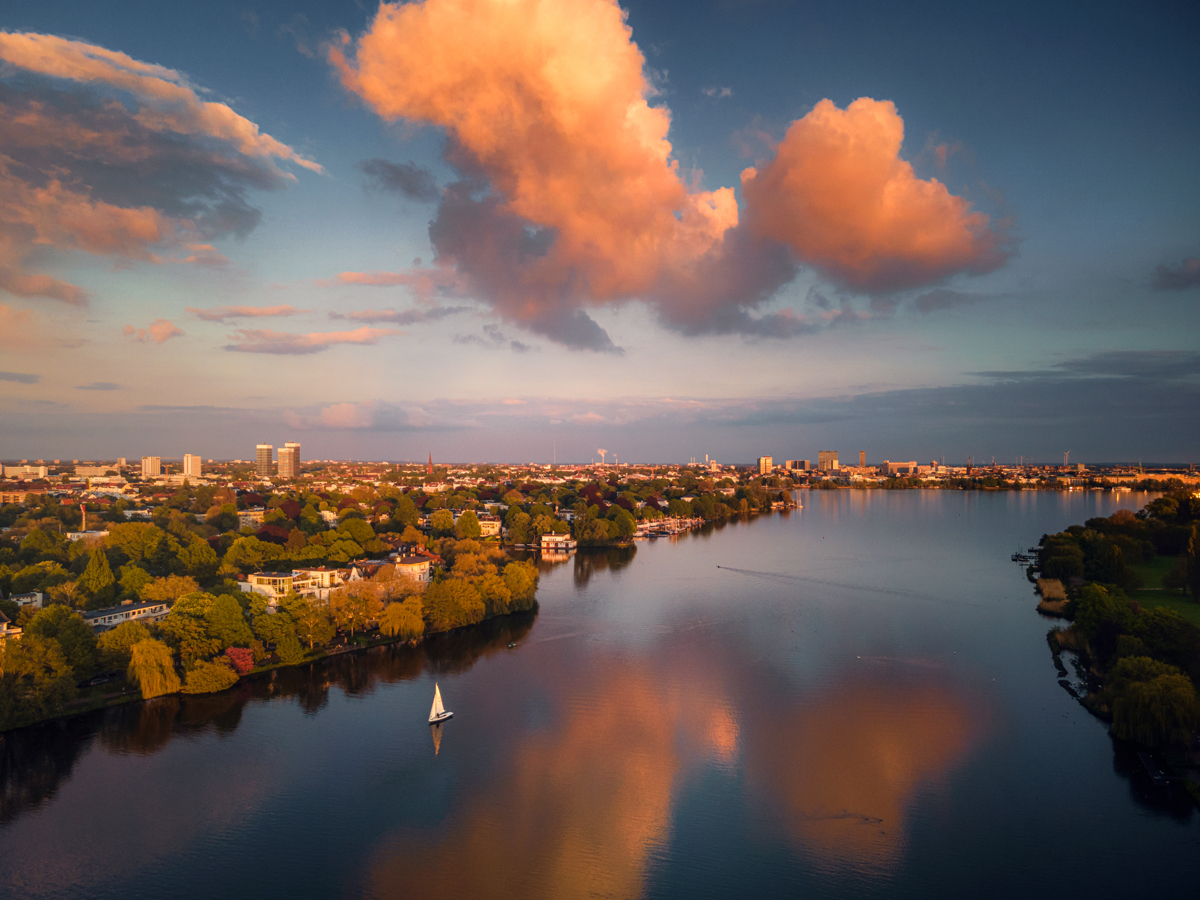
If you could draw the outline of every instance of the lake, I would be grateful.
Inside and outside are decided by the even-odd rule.
[[[692,534],[540,564],[539,611],[428,639],[420,648],[386,647],[253,679],[220,696],[163,699],[9,733],[0,744],[0,895],[13,898],[314,897],[620,898],[1078,896],[1196,897],[1200,866],[1200,818],[1174,795],[1157,789],[1059,683],[1031,585],[1009,556],[1054,531],[1148,501],[1139,494],[802,491],[803,509],[711,526]],[[426,723],[436,680],[454,717],[435,731]]]

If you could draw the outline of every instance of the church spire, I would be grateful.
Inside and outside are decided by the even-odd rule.
[[[432,461],[432,456],[430,452],[429,459],[427,465],[427,474],[434,474],[434,469]]]

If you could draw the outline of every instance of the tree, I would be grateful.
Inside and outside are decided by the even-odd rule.
[[[454,533],[454,520],[453,515],[449,510],[443,509],[438,509],[430,517],[430,527],[435,536],[446,536]]]
[[[227,594],[217,597],[209,608],[205,616],[210,636],[224,648],[235,645],[247,646],[254,638],[241,607],[236,598]]]
[[[505,567],[503,573],[504,582],[510,593],[510,611],[529,609],[533,607],[535,599],[538,580],[538,573],[535,565],[531,562],[518,560],[508,563]]]
[[[60,646],[69,665],[80,675],[93,672],[96,662],[96,636],[80,614],[64,606],[55,604],[37,612],[25,627],[25,634],[56,640]]]
[[[1192,525],[1186,552],[1186,571],[1188,585],[1194,602],[1200,603],[1200,526]]]
[[[333,638],[336,629],[330,616],[326,609],[303,598],[296,598],[296,602],[287,606],[287,612],[293,618],[296,636],[309,644],[310,649],[315,649],[316,644],[325,645]]]
[[[122,594],[127,597],[140,597],[142,588],[155,580],[145,569],[131,563],[121,566],[120,586]]]
[[[349,631],[351,635],[357,630],[364,630],[370,622],[377,620],[382,611],[382,603],[367,590],[359,586],[335,591],[330,595],[329,602],[330,613],[337,627]]]
[[[510,610],[512,595],[510,590],[502,577],[493,570],[469,580],[479,594],[485,605],[486,614],[490,616],[507,614]]]
[[[426,591],[423,603],[425,619],[431,631],[443,631],[481,621],[484,617],[486,611],[484,603],[476,590],[467,582],[461,579],[451,578],[431,585]]]
[[[209,657],[223,649],[223,644],[209,632],[208,613],[217,599],[208,593],[196,592],[179,598],[159,625],[159,630],[177,650],[186,666],[196,660]]]
[[[423,636],[425,626],[422,617],[422,606],[420,598],[413,596],[402,601],[389,604],[383,611],[379,620],[381,632],[391,637],[397,637],[404,640],[412,640]]]
[[[179,552],[179,559],[187,574],[199,579],[206,580],[213,578],[216,574],[220,561],[209,542],[198,535],[191,535],[188,545]]]
[[[514,514],[510,513],[507,519],[507,539],[510,544],[529,544],[534,537],[531,516],[519,510]]]
[[[189,576],[172,575],[153,579],[141,588],[140,595],[143,600],[154,602],[172,604],[184,595],[199,592],[199,585],[195,579]]]
[[[182,689],[183,693],[195,694],[206,693],[213,693],[225,690],[234,685],[238,680],[238,675],[225,661],[199,661],[187,674],[185,683]]]
[[[455,527],[456,536],[460,539],[475,539],[481,537],[481,527],[475,512],[468,510],[461,514]]]
[[[616,511],[612,517],[609,526],[610,538],[620,540],[630,540],[636,532],[636,524],[631,514],[625,509],[618,507],[613,507]]]
[[[56,713],[75,695],[75,677],[60,646],[55,640],[26,633],[21,639],[0,642],[0,730],[29,723]]]
[[[412,544],[419,546],[424,546],[426,541],[425,535],[413,526],[409,524],[401,535],[401,542]]]
[[[403,495],[399,500],[391,516],[392,520],[404,526],[415,526],[419,520],[419,516],[416,507],[411,498],[407,495]]]
[[[338,531],[357,544],[362,545],[375,538],[375,533],[370,524],[360,518],[348,518],[339,525]]]
[[[130,621],[121,624],[99,635],[97,641],[101,665],[106,670],[122,670],[127,669],[131,660],[131,652],[134,645],[151,637],[149,629],[142,622]]]
[[[166,644],[154,639],[148,639],[135,644],[131,649],[131,659],[127,672],[128,680],[137,685],[145,699],[178,692],[182,683],[175,671],[171,650]]]
[[[1112,671],[1113,710],[1113,730],[1117,737],[1152,747],[1187,744],[1200,722],[1200,706],[1192,682],[1176,668],[1145,657],[1130,657],[1119,661]]]
[[[287,665],[296,665],[304,660],[304,652],[295,632],[291,631],[285,634],[276,642],[275,650],[281,662]]]
[[[85,570],[78,580],[79,589],[99,607],[112,602],[116,594],[115,579],[107,557],[102,549],[98,547],[91,551],[89,561]]]
[[[225,650],[224,656],[226,661],[239,676],[247,674],[253,669],[254,663],[254,654],[249,648],[237,647],[230,647]]]

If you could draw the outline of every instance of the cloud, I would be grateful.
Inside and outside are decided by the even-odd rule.
[[[223,264],[226,260],[209,241],[226,234],[244,235],[255,227],[262,215],[246,201],[249,190],[276,190],[296,179],[278,165],[282,161],[320,172],[322,168],[264,132],[225,103],[204,99],[181,73],[90,44],[49,35],[0,32],[0,240],[0,290],[19,296],[40,296],[78,305],[87,302],[86,289],[25,268],[34,250],[56,249],[151,263]]]
[[[31,311],[16,309],[4,304],[0,304],[0,346],[25,347],[30,345],[33,340],[33,328],[34,316]]]
[[[1157,290],[1185,290],[1200,286],[1200,258],[1185,259],[1178,267],[1169,267],[1165,265],[1159,265],[1155,268],[1152,283],[1153,288]]]
[[[957,272],[985,273],[996,269],[1009,256],[1003,235],[992,229],[988,216],[971,210],[969,203],[953,195],[939,181],[917,179],[910,164],[898,157],[904,135],[903,122],[892,103],[863,97],[841,110],[828,100],[821,100],[809,114],[792,124],[772,159],[760,169],[750,168],[742,173],[742,187],[754,233],[790,245],[798,257],[837,284],[868,293],[907,289],[935,283]]]
[[[108,382],[93,382],[89,384],[76,386],[76,389],[80,390],[97,391],[112,391],[122,389],[119,384]]]
[[[333,279],[319,279],[316,284],[323,287],[350,285],[377,287],[408,287],[419,302],[433,302],[435,298],[465,297],[468,290],[467,280],[450,266],[424,267],[418,265],[406,271],[398,272],[342,272]]]
[[[440,192],[434,174],[429,170],[412,162],[396,164],[382,159],[370,159],[359,163],[356,167],[365,174],[372,185],[378,188],[399,193],[410,199],[423,202],[434,202],[439,198]]]
[[[893,105],[864,98],[842,112],[825,100],[792,127],[775,157],[744,174],[745,222],[732,189],[701,190],[702,172],[683,173],[667,138],[671,112],[650,102],[657,93],[623,12],[614,0],[567,0],[551,5],[533,0],[427,0],[423,3],[383,4],[367,32],[328,53],[344,85],[384,119],[426,123],[446,131],[446,161],[461,177],[444,189],[429,233],[440,263],[461,273],[472,296],[485,301],[505,319],[572,347],[615,352],[610,336],[587,314],[591,308],[637,301],[648,303],[667,326],[688,334],[711,332],[796,333],[796,320],[757,312],[805,264],[840,285],[864,293],[934,284],[958,272],[987,272],[1004,262],[1003,235],[937,181],[920,181],[898,155],[904,127]]]
[[[26,374],[0,371],[0,381],[6,381],[24,384],[35,384],[40,380],[40,376],[35,374]]]
[[[922,313],[928,313],[956,307],[976,302],[983,298],[978,295],[974,295],[942,288],[940,288],[920,294],[911,301],[912,308]]]
[[[427,431],[458,431],[470,425],[455,413],[452,403],[445,414],[431,415],[419,406],[406,406],[384,401],[370,400],[341,402],[300,411],[286,410],[283,414],[283,420],[289,427],[299,430],[333,429],[389,433]]]
[[[490,349],[498,349],[506,346],[513,351],[519,353],[527,353],[539,348],[514,340],[510,340],[495,324],[488,324],[483,327],[484,336],[472,334],[464,335],[457,335],[452,339],[457,344],[481,346]]]
[[[346,313],[330,312],[329,319],[349,320],[374,323],[379,322],[388,322],[401,325],[408,325],[436,321],[449,316],[468,311],[469,307],[462,306],[448,307],[435,306],[427,308],[415,308],[404,310],[375,310],[371,309]]]
[[[377,343],[378,337],[403,334],[398,329],[381,329],[365,326],[352,331],[298,334],[262,330],[240,329],[229,338],[235,342],[227,345],[223,349],[239,352],[290,355],[304,355],[319,352],[337,344],[349,344],[368,345]]]
[[[307,310],[298,309],[290,305],[280,305],[265,307],[241,306],[231,306],[227,305],[209,308],[201,308],[185,307],[186,311],[205,321],[223,322],[228,319],[252,317],[275,317],[290,316],[306,312]]]
[[[701,91],[705,96],[714,99],[722,99],[732,96],[733,92],[730,87],[714,87],[702,87]]]
[[[183,336],[184,332],[169,321],[161,318],[156,320],[146,329],[136,328],[131,325],[126,325],[123,330],[123,334],[132,337],[139,342],[149,342],[162,343],[174,337]]]

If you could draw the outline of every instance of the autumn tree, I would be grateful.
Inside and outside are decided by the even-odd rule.
[[[131,658],[132,646],[151,637],[150,631],[145,624],[135,621],[126,621],[99,635],[97,641],[101,666],[106,670],[123,670],[128,668]]]
[[[462,579],[450,578],[429,586],[423,598],[424,615],[430,631],[443,631],[481,621],[486,613],[485,605],[479,594],[471,584]]]
[[[140,595],[143,600],[153,602],[172,604],[184,595],[199,592],[199,585],[195,579],[189,576],[170,575],[153,579],[141,588]]]
[[[422,617],[422,604],[419,597],[413,596],[403,601],[389,604],[383,611],[379,618],[380,631],[390,637],[397,637],[403,640],[411,640],[423,636],[425,626]]]
[[[194,667],[187,673],[185,682],[181,692],[190,694],[213,693],[225,690],[234,685],[238,680],[238,675],[225,661],[201,661],[196,663]]]
[[[338,628],[349,631],[351,635],[357,630],[364,630],[370,622],[377,620],[383,608],[381,601],[374,596],[372,592],[364,587],[355,586],[333,592],[329,599],[329,609],[334,621]]]
[[[127,673],[128,680],[137,685],[145,699],[178,692],[182,684],[175,670],[171,650],[166,644],[154,639],[146,639],[134,645],[131,649],[131,658]]]

